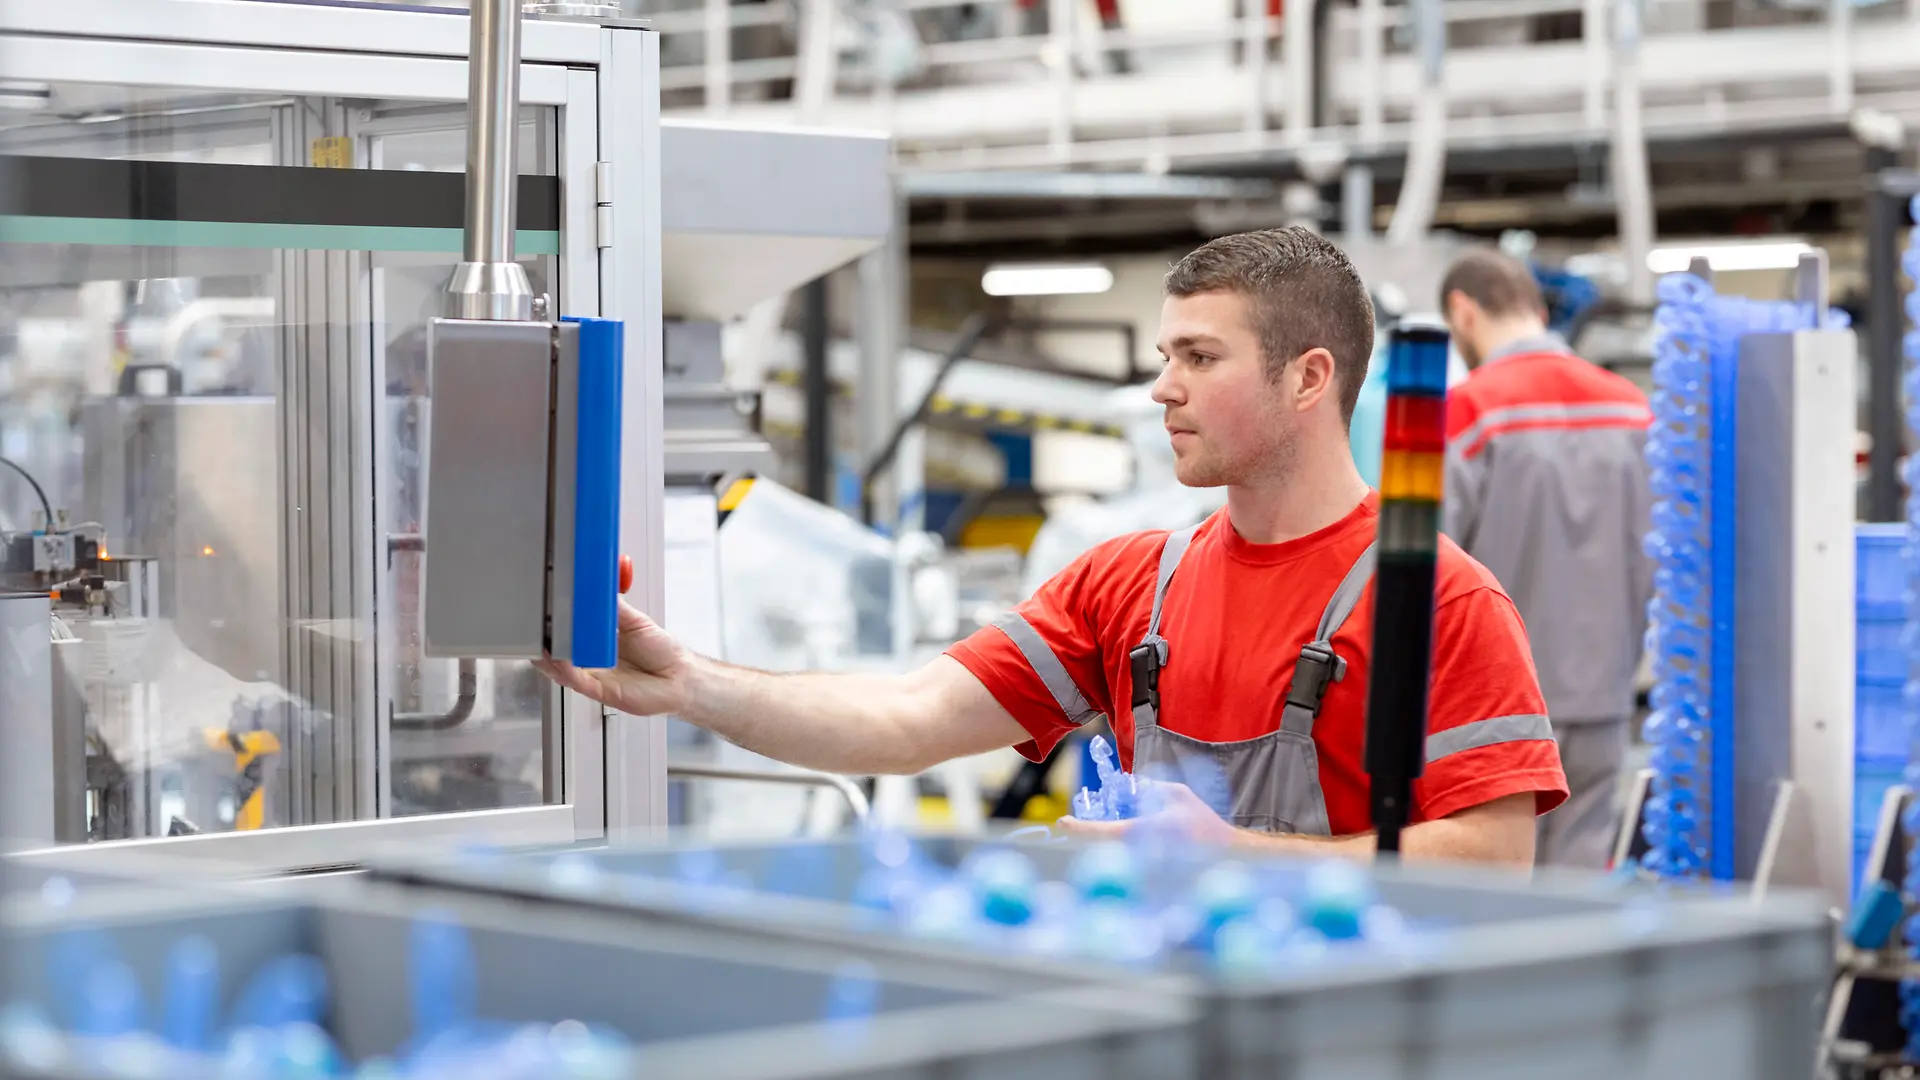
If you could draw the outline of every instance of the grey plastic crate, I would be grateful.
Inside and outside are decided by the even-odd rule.
[[[1483,1080],[1502,1077],[1604,1078],[1738,1076],[1748,1080],[1805,1080],[1814,1060],[1819,1006],[1832,976],[1831,929],[1818,898],[1778,894],[1759,904],[1742,895],[1654,894],[1585,875],[1543,875],[1532,882],[1493,872],[1402,867],[1374,870],[1379,895],[1423,928],[1421,951],[1390,954],[1363,946],[1337,949],[1310,967],[1259,983],[1231,982],[1176,961],[1162,970],[1199,1003],[1199,1075],[1230,1078]],[[680,845],[643,849],[572,850],[455,858],[377,867],[375,872],[419,885],[515,895],[565,907],[623,914],[637,925],[716,925],[777,939],[805,940],[870,955],[906,955],[964,969],[1027,975],[1063,969],[1059,961],[1007,955],[916,939],[895,931],[885,917],[849,904],[865,860],[858,841],[791,844]],[[780,882],[780,893],[717,891],[679,882],[692,860],[711,859],[738,884]],[[1022,845],[1046,875],[1062,873],[1079,844]],[[977,843],[949,837],[917,841],[933,860],[955,866]],[[587,861],[603,873],[558,883],[548,870],[561,857]],[[1108,965],[1073,965],[1088,978],[1125,988],[1137,974]],[[1161,887],[1178,888],[1209,856],[1195,853],[1158,877]],[[1278,884],[1311,868],[1303,861],[1261,860],[1260,869]]]
[[[469,931],[477,966],[477,1014],[485,1020],[554,1023],[569,1019],[612,1027],[636,1044],[636,1078],[699,1077],[705,1080],[808,1080],[829,1077],[948,1080],[1197,1080],[1191,1003],[1165,994],[1134,994],[1120,1000],[1069,978],[1019,982],[906,957],[867,956],[877,988],[874,1011],[853,1033],[824,1022],[830,987],[849,958],[841,951],[797,942],[779,945],[716,928],[635,926],[632,920],[475,895],[436,898],[435,907],[452,912]],[[296,899],[295,887],[242,896],[226,892],[183,901],[171,895],[97,894],[58,914],[18,901],[9,904],[7,969],[13,999],[51,1000],[47,953],[60,932],[80,925],[105,933],[154,1002],[168,949],[185,934],[203,934],[220,949],[224,999],[230,1004],[252,972],[271,958],[300,950],[323,960],[331,989],[330,1032],[352,1061],[395,1052],[410,1034],[408,941],[420,898],[416,891],[365,882],[349,891],[331,885],[322,899]]]
[[[48,848],[0,855],[0,889],[7,893],[40,891],[51,885],[76,892],[101,888],[145,886],[201,888],[211,879],[239,878],[241,872],[224,864],[168,857],[150,850],[116,851],[112,860],[100,859],[97,852],[81,845],[69,848]]]

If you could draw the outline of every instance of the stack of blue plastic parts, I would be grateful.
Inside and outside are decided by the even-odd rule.
[[[333,1080],[610,1080],[631,1075],[632,1048],[618,1032],[578,1022],[514,1024],[478,1015],[476,961],[466,929],[450,914],[423,910],[412,925],[410,950],[415,1036],[392,1057],[350,1062],[327,1028],[332,990],[325,962],[298,951],[282,955],[249,972],[235,1001],[222,1001],[223,957],[213,940],[191,933],[171,943],[159,985],[145,985],[107,932],[81,923],[60,931],[50,940],[45,957],[51,1001],[15,1000],[0,1010],[0,1075],[81,1075],[136,1080]]]
[[[1857,883],[1871,848],[1885,791],[1900,782],[1909,758],[1906,718],[1907,651],[1900,644],[1906,621],[1907,570],[1903,558],[1907,527],[1901,523],[1857,525],[1856,542],[1856,674],[1854,879]]]
[[[879,833],[866,840],[864,870],[849,900],[908,936],[1005,954],[1149,965],[1188,960],[1228,977],[1270,977],[1327,955],[1329,948],[1355,942],[1391,949],[1417,945],[1401,912],[1381,900],[1363,867],[1343,860],[1328,860],[1301,870],[1236,860],[1224,852],[1203,850],[1179,833],[1159,835],[1145,823],[1125,841],[1100,842],[1076,853],[1060,878],[1050,878],[1018,844],[989,844],[973,850],[956,866],[944,865],[903,834]]]
[[[1655,319],[1653,419],[1647,446],[1654,506],[1646,548],[1655,565],[1655,595],[1650,603],[1647,646],[1653,665],[1652,709],[1644,727],[1654,778],[1644,814],[1645,869],[1663,878],[1711,877],[1728,881],[1734,874],[1734,815],[1713,811],[1733,805],[1733,681],[1715,675],[1732,670],[1734,661],[1734,495],[1737,366],[1742,339],[1748,335],[1846,326],[1844,313],[1794,302],[1764,302],[1717,295],[1709,283],[1689,273],[1663,277]]]

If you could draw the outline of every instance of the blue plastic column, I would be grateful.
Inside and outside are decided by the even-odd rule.
[[[579,395],[577,425],[572,662],[582,668],[612,668],[617,662],[620,494],[624,323],[613,319],[570,317],[563,321],[579,324]]]
[[[1710,617],[1709,705],[1708,709],[1710,785],[1708,812],[1711,877],[1731,881],[1735,874],[1735,727],[1736,587],[1736,507],[1739,329],[1720,326],[1711,343],[1708,424],[1710,448],[1708,519],[1711,552],[1709,593]]]
[[[1908,744],[1908,764],[1904,779],[1908,786],[1920,787],[1920,683],[1920,455],[1908,455],[1903,467],[1909,491],[1906,508],[1906,544],[1902,554],[1907,581],[1907,614],[1901,642],[1908,654],[1908,679],[1903,696]],[[1907,370],[1904,379],[1908,433],[1920,435],[1920,329],[1910,329],[1902,338]],[[1908,979],[1899,985],[1900,1019],[1908,1034],[1906,1058],[1920,1061],[1920,983]],[[1920,226],[1912,230],[1902,264],[1910,280],[1920,280]],[[1920,858],[1910,852],[1903,890],[1908,900],[1920,895]],[[1910,802],[1901,822],[1907,837],[1920,836],[1920,800]],[[1920,959],[1920,926],[1910,920],[1905,933],[1910,956]],[[1908,295],[1905,306],[1908,319],[1920,327],[1920,290]],[[1920,216],[1920,197],[1913,199],[1910,209]]]

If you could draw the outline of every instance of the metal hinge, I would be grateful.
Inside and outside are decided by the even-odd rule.
[[[613,215],[612,208],[613,174],[611,161],[598,161],[595,165],[595,218],[596,246],[602,249],[611,248],[613,240]]]

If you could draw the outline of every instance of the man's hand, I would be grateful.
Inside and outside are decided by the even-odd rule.
[[[1225,821],[1202,799],[1183,783],[1146,779],[1137,779],[1141,816],[1132,820],[1118,821],[1084,821],[1070,816],[1059,821],[1064,831],[1089,837],[1120,837],[1137,828],[1157,828],[1176,833],[1198,844],[1227,845],[1235,843],[1241,831]]]
[[[582,670],[564,660],[549,658],[535,663],[536,667],[559,684],[621,712],[639,717],[684,712],[691,662],[690,655],[678,641],[648,617],[622,600],[619,610],[618,663],[614,669]]]

